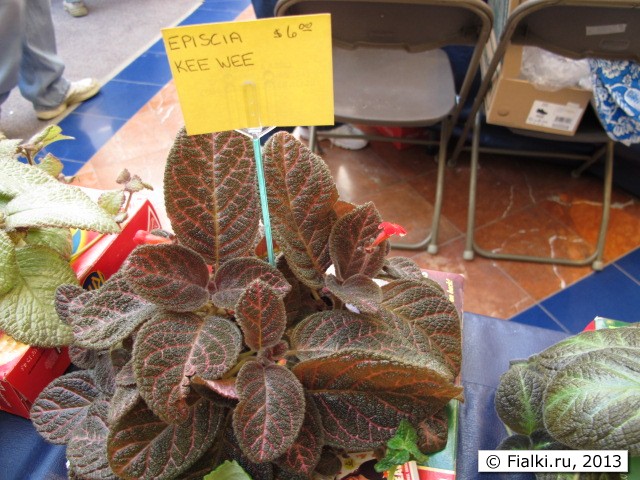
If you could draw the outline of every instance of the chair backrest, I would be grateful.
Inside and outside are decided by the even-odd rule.
[[[331,13],[332,37],[334,46],[345,48],[356,48],[360,46],[369,46],[379,48],[403,48],[409,51],[423,51],[447,45],[473,45],[478,43],[479,37],[489,33],[492,20],[491,9],[480,0],[280,0],[275,9],[276,15],[301,15],[321,13]]]
[[[640,0],[527,0],[517,7],[512,13],[502,35],[511,37],[511,42],[515,44],[536,46],[567,57],[576,58],[589,58],[620,59],[640,61]]]

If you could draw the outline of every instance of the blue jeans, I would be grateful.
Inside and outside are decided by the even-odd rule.
[[[274,17],[274,11],[277,0],[251,0],[255,13],[257,18],[265,18]]]
[[[14,87],[18,86],[23,97],[32,102],[36,110],[45,110],[59,106],[64,100],[70,84],[63,76],[64,64],[57,54],[53,22],[51,15],[50,0],[0,0],[0,105],[5,101]]]

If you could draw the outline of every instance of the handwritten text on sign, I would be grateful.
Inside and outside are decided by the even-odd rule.
[[[187,130],[190,135],[244,128],[267,126],[322,125],[333,124],[333,88],[330,16],[318,15],[280,17],[258,20],[197,25],[165,29],[162,33]]]

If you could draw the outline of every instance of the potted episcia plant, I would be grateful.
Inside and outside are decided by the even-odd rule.
[[[119,232],[117,213],[98,204],[77,187],[65,183],[62,173],[62,163],[53,155],[38,155],[41,149],[53,142],[72,138],[62,135],[59,126],[51,125],[24,144],[19,140],[0,139],[0,329],[18,341],[34,346],[49,347],[68,345],[73,339],[72,329],[56,314],[54,302],[56,288],[63,284],[76,283],[77,279],[70,265],[72,246],[70,228],[91,230],[103,233]],[[109,194],[100,202],[105,206],[113,201],[115,195]],[[26,159],[26,164],[20,161],[21,156]]]
[[[566,339],[527,359],[513,362],[508,371],[502,375],[495,397],[495,408],[502,422],[514,433],[503,441],[498,448],[508,450],[628,450],[629,457],[640,457],[640,327],[631,323],[629,327],[586,331]],[[624,478],[618,473],[561,473],[536,473],[538,480],[599,480]],[[615,466],[617,459],[599,457],[591,460],[594,467]]]
[[[274,267],[261,257],[260,208],[251,140],[236,132],[189,136],[183,130],[177,137],[167,161],[164,180],[165,204],[174,231],[143,233],[138,238],[147,244],[136,247],[121,269],[98,290],[85,291],[73,285],[58,288],[55,308],[73,333],[72,360],[81,369],[53,381],[34,404],[30,417],[39,432],[50,442],[65,444],[73,478],[199,479],[229,460],[238,462],[255,480],[311,478],[314,472],[332,473],[339,451],[361,451],[383,446],[405,419],[418,431],[417,444],[424,450],[444,445],[442,422],[444,408],[451,399],[462,399],[462,388],[454,384],[461,364],[461,328],[457,311],[438,285],[422,277],[420,268],[408,258],[388,258],[388,236],[402,228],[383,222],[373,203],[357,206],[341,201],[325,162],[287,132],[276,133],[264,146],[264,160],[271,221],[279,255]],[[389,283],[380,287],[373,278],[383,278]]]

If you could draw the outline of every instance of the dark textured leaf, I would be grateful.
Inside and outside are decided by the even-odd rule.
[[[131,411],[137,404],[140,399],[140,395],[136,386],[126,385],[128,386],[118,385],[115,390],[115,392],[109,403],[109,409],[107,419],[109,425],[114,424]]]
[[[376,277],[382,268],[384,263],[385,257],[389,250],[389,242],[385,242],[384,247],[375,249],[374,253],[367,253],[365,250],[377,236],[379,231],[378,226],[383,221],[373,203],[369,202],[356,208],[339,219],[334,225],[329,239],[331,258],[335,268],[337,278],[344,281],[354,275],[363,275],[369,277]]]
[[[133,363],[132,358],[127,364],[123,366],[117,374],[115,380],[116,386],[136,386],[136,381],[134,372],[133,367]]]
[[[462,359],[461,332],[461,323],[455,305],[439,290],[426,283],[409,280],[399,280],[389,283],[383,287],[384,300],[382,305],[392,313],[406,322],[420,328],[424,332],[432,350],[439,353],[449,366],[451,372],[454,377],[459,373]]]
[[[374,448],[385,442],[392,436],[400,421],[404,418],[414,421],[440,409],[452,398],[462,399],[462,389],[455,386],[433,370],[386,356],[369,352],[343,350],[330,356],[304,361],[293,367],[293,371],[318,406],[325,428],[326,443],[339,448],[352,449]]]
[[[559,441],[575,449],[582,450],[612,450],[621,449],[628,450],[630,456],[640,456],[640,356],[635,348],[617,347],[606,351],[592,351],[576,357],[574,361],[565,365],[550,381],[544,395],[544,424],[551,435]]]
[[[310,477],[320,459],[324,442],[324,434],[321,419],[317,408],[312,399],[306,397],[306,410],[304,420],[299,434],[293,445],[288,449],[282,457],[276,459],[275,463],[280,467],[293,473],[301,474],[307,477]]]
[[[504,439],[496,448],[498,450],[533,450],[533,444],[530,437],[528,435],[518,434],[514,434]]]
[[[331,476],[335,476],[341,471],[342,463],[336,452],[330,448],[323,448],[320,459],[315,471],[323,475]]]
[[[272,461],[280,456],[292,446],[300,431],[305,416],[305,400],[303,390],[298,380],[286,367],[274,364],[266,365],[253,361],[245,364],[239,371],[236,385],[240,401],[233,413],[233,428],[238,442],[246,456],[254,462],[265,462]]]
[[[108,401],[100,400],[93,403],[89,409],[86,417],[79,427],[75,430],[67,446],[66,455],[75,473],[84,478],[111,480],[117,478],[112,472],[107,459],[107,438],[109,430],[107,424],[107,413],[109,406]]]
[[[108,456],[111,467],[115,474],[124,479],[139,480],[159,480],[179,478],[180,474],[190,468],[216,440],[216,435],[223,421],[222,410],[208,401],[200,400],[194,405],[187,421],[179,425],[168,425],[155,416],[142,400],[135,407],[112,426],[108,441]]]
[[[276,345],[281,339],[286,327],[286,315],[284,302],[269,285],[257,279],[252,283],[240,297],[235,309],[236,319],[244,335],[244,341],[249,348],[256,351]]]
[[[235,435],[230,420],[229,425],[224,431],[221,443],[221,448],[223,455],[223,459],[234,460],[250,475],[252,479],[271,480],[274,478],[274,471],[273,464],[269,462],[263,463],[255,463],[248,459],[239,446],[238,440]]]
[[[337,216],[333,208],[338,198],[338,192],[328,168],[321,159],[287,132],[279,132],[270,138],[264,148],[265,174],[267,184],[269,205],[274,236],[284,254],[291,269],[302,282],[311,288],[318,289],[323,285],[324,273],[331,262],[328,245],[328,239]]]
[[[289,345],[287,341],[283,340],[276,344],[264,350],[260,353],[263,357],[275,362],[281,359],[287,353],[289,349]]]
[[[382,291],[379,285],[370,278],[361,274],[357,274],[350,277],[341,284],[340,284],[335,276],[329,274],[326,277],[326,286],[330,292],[346,304],[352,305],[361,313],[370,314],[374,314],[378,313],[380,304],[382,300]]]
[[[78,285],[70,284],[64,284],[57,287],[55,294],[55,308],[58,315],[63,322],[69,324],[69,309],[79,309],[87,299],[91,297],[91,295]]]
[[[76,346],[71,345],[68,350],[68,351],[71,362],[78,367],[84,369],[90,369],[94,367],[97,360],[97,351]]]
[[[207,266],[202,256],[190,249],[177,244],[162,244],[160,245],[143,245],[136,248],[128,257],[124,271],[125,278],[130,282],[134,291],[148,302],[154,303],[172,311],[185,312],[196,310],[208,301],[209,293],[207,289],[209,274]]]
[[[280,271],[263,261],[252,257],[233,259],[227,262],[216,272],[213,283],[214,294],[213,295],[213,301],[217,306],[231,310],[235,309],[237,302],[244,291],[256,280],[261,280],[271,287],[279,296],[283,297],[290,291],[291,287],[286,280]]]
[[[418,265],[411,259],[406,257],[393,257],[385,260],[384,271],[385,273],[392,278],[397,279],[421,280],[423,278],[422,271]]]
[[[98,387],[105,395],[109,396],[113,395],[116,386],[115,382],[115,378],[117,371],[111,360],[110,352],[106,351],[98,352],[96,363],[93,370],[95,380]]]
[[[448,437],[448,433],[449,421],[447,407],[446,407],[421,420],[417,427],[418,440],[417,445],[421,452],[428,453],[436,452],[442,450],[446,445]]]
[[[171,150],[166,164],[164,180],[165,202],[168,216],[174,231],[182,243],[201,254],[214,270],[228,259],[249,254],[253,248],[258,231],[260,215],[253,150],[250,140],[238,132],[225,132],[208,135],[187,136],[184,128],[179,133]]]
[[[301,360],[325,356],[345,349],[354,350],[361,350],[373,353],[383,353],[389,357],[404,358],[413,363],[420,362],[437,370],[445,375],[449,372],[443,368],[440,362],[430,362],[427,355],[421,355],[408,340],[410,334],[406,332],[402,335],[378,317],[358,314],[348,311],[328,311],[317,313],[309,316],[297,326],[291,335],[292,346]]]
[[[78,371],[61,376],[50,383],[40,394],[32,406],[30,417],[37,431],[48,441],[55,444],[64,444],[68,442],[74,431],[84,420],[92,403],[102,395],[96,384],[92,374],[88,371]]]
[[[134,368],[140,393],[154,413],[167,423],[177,423],[185,421],[190,411],[187,398],[190,391],[189,380],[191,376],[197,375],[206,380],[218,379],[234,365],[242,347],[241,333],[236,325],[229,320],[219,317],[209,317],[204,319],[194,314],[179,314],[164,312],[156,316],[142,327],[138,333],[134,349]]]
[[[86,300],[81,308],[70,308],[68,318],[74,334],[76,345],[95,349],[104,349],[116,344],[132,333],[140,324],[148,320],[156,312],[156,307],[143,299],[133,291],[120,272],[111,277],[100,289],[86,292]]]
[[[520,434],[529,435],[536,430],[544,428],[543,417],[543,396],[548,380],[534,365],[522,362],[512,364],[507,372],[502,375],[495,395],[495,408],[501,420],[513,431]]]

